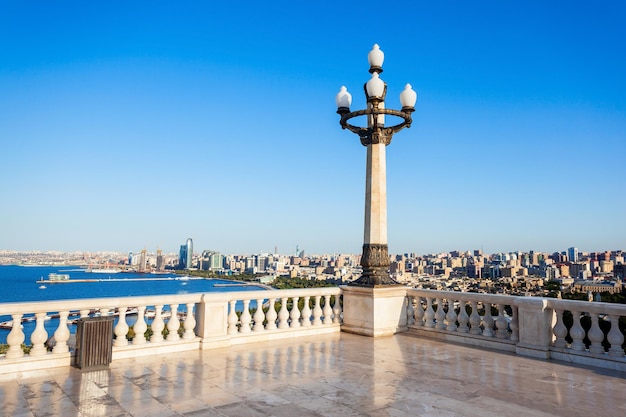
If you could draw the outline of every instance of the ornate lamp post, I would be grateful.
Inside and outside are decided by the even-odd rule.
[[[366,287],[375,287],[398,284],[390,277],[388,270],[390,264],[388,251],[387,236],[386,177],[386,160],[385,147],[390,144],[393,134],[406,127],[410,127],[412,121],[411,114],[414,110],[417,94],[412,89],[410,83],[406,85],[400,96],[402,110],[385,109],[386,84],[380,77],[384,55],[376,43],[368,55],[371,78],[364,86],[367,103],[365,110],[350,111],[352,96],[343,85],[336,97],[337,113],[341,115],[340,122],[342,129],[347,129],[359,136],[362,144],[367,147],[367,160],[364,239],[361,263],[363,271],[361,278],[349,284]],[[358,116],[367,116],[367,127],[361,127],[350,124],[349,120]],[[385,114],[403,119],[400,123],[385,127]]]

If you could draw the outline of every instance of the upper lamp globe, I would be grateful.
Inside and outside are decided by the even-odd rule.
[[[380,78],[378,73],[374,71],[370,80],[366,84],[366,89],[368,100],[373,99],[380,100],[384,100],[385,90],[385,83]]]
[[[404,89],[400,95],[400,100],[402,108],[402,111],[407,112],[413,112],[415,109],[415,105],[417,98],[417,93],[413,90],[411,85],[407,83]]]
[[[342,114],[349,113],[352,100],[352,97],[345,86],[342,86],[336,96],[337,113]]]
[[[380,49],[378,44],[374,44],[372,50],[368,54],[368,60],[370,67],[369,73],[373,73],[375,72],[380,73],[383,71],[382,67],[384,60],[384,53]]]

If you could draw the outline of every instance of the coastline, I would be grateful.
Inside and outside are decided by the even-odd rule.
[[[258,282],[241,281],[229,279],[213,278],[205,278],[205,279],[225,281],[229,281],[231,284],[214,284],[215,287],[238,286],[250,286],[261,287],[267,290],[277,290],[274,287]]]
[[[50,267],[35,265],[24,267],[20,265],[0,265],[0,282],[5,290],[0,295],[0,303],[28,302],[89,298],[140,296],[149,295],[218,292],[241,291],[256,291],[274,289],[266,285],[255,282],[248,282],[229,279],[196,277],[182,273],[177,275],[172,271],[168,271],[168,275],[158,275],[147,273],[131,273],[104,275],[94,275],[83,270],[79,270],[74,266],[68,268],[67,265]],[[63,274],[70,277],[66,280],[49,280],[49,274],[56,274],[69,269],[73,270]],[[226,284],[226,286],[214,285],[219,283]]]

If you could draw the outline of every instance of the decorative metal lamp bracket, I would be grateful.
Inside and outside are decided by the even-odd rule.
[[[363,146],[367,146],[373,144],[383,143],[389,146],[393,135],[404,128],[410,127],[412,122],[411,112],[407,111],[401,111],[390,109],[382,109],[378,108],[378,103],[373,104],[371,109],[362,110],[346,113],[340,113],[341,117],[340,124],[343,129],[347,129],[359,136]],[[389,115],[402,118],[403,122],[393,126],[387,127],[378,124],[378,115]],[[363,115],[371,117],[373,121],[372,126],[366,128],[353,125],[347,122],[351,119]]]

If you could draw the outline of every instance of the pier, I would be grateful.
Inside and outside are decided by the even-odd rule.
[[[202,277],[152,277],[148,278],[118,278],[96,279],[80,279],[58,280],[51,280],[47,279],[43,280],[37,280],[36,283],[43,284],[54,284],[61,283],[65,284],[70,283],[101,282],[121,282],[144,281],[179,281],[198,280],[207,279]]]

